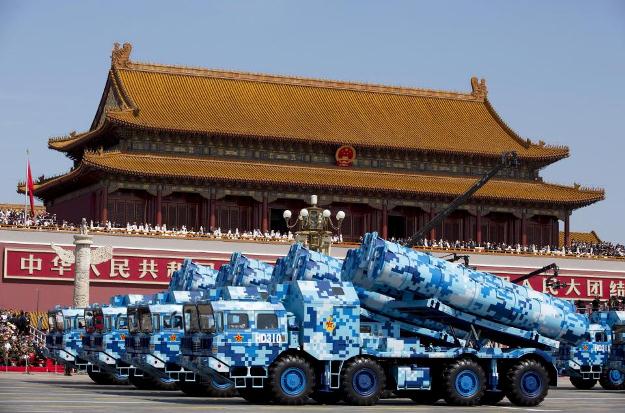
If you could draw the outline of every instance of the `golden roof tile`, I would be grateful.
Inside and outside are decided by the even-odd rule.
[[[131,46],[114,48],[111,84],[122,98],[124,110],[106,112],[110,121],[144,128],[182,132],[219,134],[345,145],[498,156],[505,151],[516,151],[521,158],[555,160],[568,156],[568,148],[533,143],[520,137],[501,120],[488,101],[485,81],[471,79],[472,92],[464,93],[272,75],[132,62],[129,58]],[[60,143],[55,149],[64,149]]]
[[[454,197],[462,193],[475,182],[476,177],[413,174],[384,172],[351,168],[306,166],[287,164],[256,163],[205,158],[176,157],[114,152],[86,152],[81,164],[67,175],[56,178],[36,186],[35,193],[76,178],[82,173],[91,168],[104,171],[145,177],[186,178],[216,182],[241,183],[245,182],[263,185],[295,185],[302,188],[329,188],[342,190],[369,191],[387,193]],[[525,181],[498,179],[493,179],[477,192],[473,197],[484,200],[509,200],[531,202],[542,202],[577,207],[596,202],[604,198],[603,190],[564,186],[535,181]]]

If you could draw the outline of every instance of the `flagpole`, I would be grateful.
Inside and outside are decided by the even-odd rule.
[[[28,187],[28,176],[29,156],[29,151],[30,150],[26,149],[27,161],[26,169],[25,190],[25,198],[24,219],[24,226],[26,226],[27,221],[27,217],[28,197],[29,193],[28,192],[29,188]]]

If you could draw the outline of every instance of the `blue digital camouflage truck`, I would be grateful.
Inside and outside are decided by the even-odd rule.
[[[121,358],[125,351],[125,340],[128,335],[127,314],[126,306],[141,301],[150,301],[155,296],[151,295],[128,294],[130,295],[120,295],[111,297],[109,305],[102,305],[94,304],[84,310],[85,324],[85,331],[82,341],[82,349],[80,357],[88,362],[87,373],[96,384],[128,384],[128,366],[124,369]]]
[[[80,357],[82,349],[82,339],[85,333],[85,328],[84,309],[80,308],[63,308],[59,306],[48,312],[48,319],[50,328],[46,336],[46,347],[47,355],[58,363],[64,365],[69,368],[75,368],[81,370],[86,369],[88,362]]]
[[[498,277],[451,263],[384,240],[373,233],[366,235],[360,248],[349,251],[343,262],[295,245],[284,259],[279,259],[273,271],[269,300],[213,300],[185,306],[184,314],[196,312],[196,321],[184,326],[194,336],[183,343],[181,363],[199,375],[232,382],[244,398],[253,402],[273,402],[283,404],[303,404],[309,396],[322,403],[333,403],[341,400],[354,405],[371,405],[377,402],[383,391],[392,391],[421,403],[432,403],[442,398],[451,405],[470,405],[495,403],[507,396],[514,405],[527,406],[538,405],[547,394],[549,385],[557,385],[557,372],[552,355],[561,342],[577,346],[588,329],[588,318],[577,313],[571,303],[505,281]]]

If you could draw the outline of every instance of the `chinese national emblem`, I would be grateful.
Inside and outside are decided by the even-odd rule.
[[[351,167],[355,158],[356,158],[356,153],[355,148],[351,146],[343,145],[336,150],[335,157],[338,166],[343,167]]]
[[[239,334],[235,335],[237,336],[234,336],[235,341],[238,342],[242,342],[243,337]]]
[[[324,328],[327,332],[332,333],[334,330],[336,326],[334,321],[333,320],[332,316],[328,316],[325,322],[324,323]]]

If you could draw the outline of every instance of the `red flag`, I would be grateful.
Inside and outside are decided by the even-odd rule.
[[[31,170],[29,161],[28,159],[27,170],[27,189],[30,201],[30,204],[31,216],[35,217],[34,208],[34,187]]]

